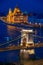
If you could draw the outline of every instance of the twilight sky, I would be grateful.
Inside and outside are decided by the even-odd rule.
[[[26,11],[29,13],[29,12],[42,13],[43,13],[43,0],[0,0],[0,12],[4,12],[7,13],[10,7],[11,9],[12,7],[12,11],[16,6],[17,4],[18,6],[23,12]]]
[[[24,12],[24,11],[27,11],[29,13],[29,12],[34,12],[34,13],[43,13],[43,0],[0,0],[0,12],[3,12],[4,14],[7,14],[10,7],[13,10],[16,7],[17,4],[19,8]],[[0,21],[0,42],[4,42],[5,39],[5,37],[10,36],[8,35],[8,32],[6,32],[7,31],[7,26],[2,21]],[[14,61],[15,60],[15,57],[14,57],[15,55],[13,55],[18,53],[14,53],[12,56],[7,56],[7,55],[10,55],[10,53],[6,53],[4,52],[4,53],[0,53],[0,61],[2,62],[2,61],[7,61],[7,62]],[[36,57],[39,57],[40,58],[40,57],[43,58],[43,51],[42,52],[43,48],[40,49],[37,49],[35,51],[36,52]],[[41,32],[38,35],[40,36],[43,36],[43,29],[40,28],[38,31]],[[42,39],[41,39],[41,42],[42,42]],[[16,55],[16,58],[17,58],[17,55]],[[17,32],[18,35],[18,32]],[[37,41],[37,39],[36,40]],[[40,21],[39,22],[40,22]],[[43,22],[43,21],[42,22]],[[15,32],[16,33],[16,32]],[[38,38],[39,39],[39,38]],[[5,53],[5,54],[4,53]],[[7,56],[7,57],[6,56]]]

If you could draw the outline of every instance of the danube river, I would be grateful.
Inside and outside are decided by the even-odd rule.
[[[1,20],[0,23],[0,45],[7,42],[7,41],[15,39],[17,36],[21,34],[21,32],[17,30],[15,30],[15,27],[4,24]],[[16,50],[12,51],[0,52],[0,62],[18,62],[20,58],[19,54],[20,52],[20,50]],[[36,48],[35,51],[35,58],[40,59],[41,58],[42,60],[43,56],[43,48]],[[18,40],[17,40],[8,44],[6,44],[2,46],[0,46],[1,48],[9,46],[15,44],[13,45],[18,45],[19,44],[21,39],[20,39]],[[37,31],[36,35],[38,35],[42,37],[43,37],[43,28],[32,28],[32,29]],[[42,44],[43,42],[43,38],[38,37],[34,37],[34,42],[37,43],[40,41]],[[32,62],[32,61],[31,60],[31,62]],[[27,61],[27,63],[28,63],[28,62]]]

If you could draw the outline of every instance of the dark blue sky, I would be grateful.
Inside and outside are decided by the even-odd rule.
[[[17,4],[18,6],[23,12],[26,11],[29,13],[29,12],[42,13],[43,13],[43,0],[0,0],[0,12],[3,12],[4,14],[8,13],[9,8],[12,8],[12,11],[16,6]],[[1,20],[0,27],[0,42],[3,42],[5,38],[3,37],[6,37],[8,34],[9,33],[5,31],[7,31],[5,23],[4,25],[2,21]],[[1,61],[5,61],[9,62],[14,60],[15,62],[15,58],[13,57],[15,56],[16,57],[19,57],[16,55],[17,56],[13,55],[13,56],[6,56],[11,54],[9,53],[11,52],[4,54],[5,53],[0,53],[0,61],[3,62]],[[43,52],[42,51],[43,49],[42,48],[40,49],[35,50],[37,58],[38,57],[42,57],[43,59]],[[41,35],[41,31],[39,31],[40,33]],[[43,31],[42,32],[43,34]],[[15,53],[14,52],[14,54],[15,54]],[[17,53],[16,52],[16,54],[17,54]]]
[[[7,13],[9,8],[12,8],[12,11],[14,9],[17,4],[19,8],[23,11],[27,11],[28,13],[31,12],[39,13],[43,13],[43,0],[0,0],[0,12],[3,12]]]

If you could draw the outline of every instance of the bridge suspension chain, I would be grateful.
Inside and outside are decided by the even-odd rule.
[[[21,35],[18,36],[14,39],[5,43],[1,44],[0,46],[2,46],[6,44],[8,44],[19,39],[24,37],[25,35],[21,37]],[[34,37],[42,38],[43,40],[43,37],[36,35],[31,35]]]
[[[21,38],[25,36],[25,35],[21,37],[21,35],[18,36],[14,39],[5,43],[1,44],[0,46],[2,46],[6,44],[8,44]]]
[[[20,37],[21,39],[21,35],[16,38],[12,40],[2,44],[0,46],[7,44],[19,39]],[[33,37],[43,38],[43,37],[42,37],[38,35],[33,35]],[[32,27],[32,26],[24,24],[21,25],[26,26]],[[7,24],[11,25],[9,23],[5,22],[3,21],[5,20],[1,20],[6,24]],[[17,27],[18,26],[14,25],[15,26]],[[22,29],[22,27],[19,28]]]
[[[43,38],[42,36],[36,35],[32,35],[33,37],[42,38]]]

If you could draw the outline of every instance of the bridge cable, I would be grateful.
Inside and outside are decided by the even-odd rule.
[[[14,39],[5,43],[1,44],[0,46],[2,46],[6,44],[10,43],[19,39],[25,36],[20,37],[22,36],[20,35],[18,36]]]

